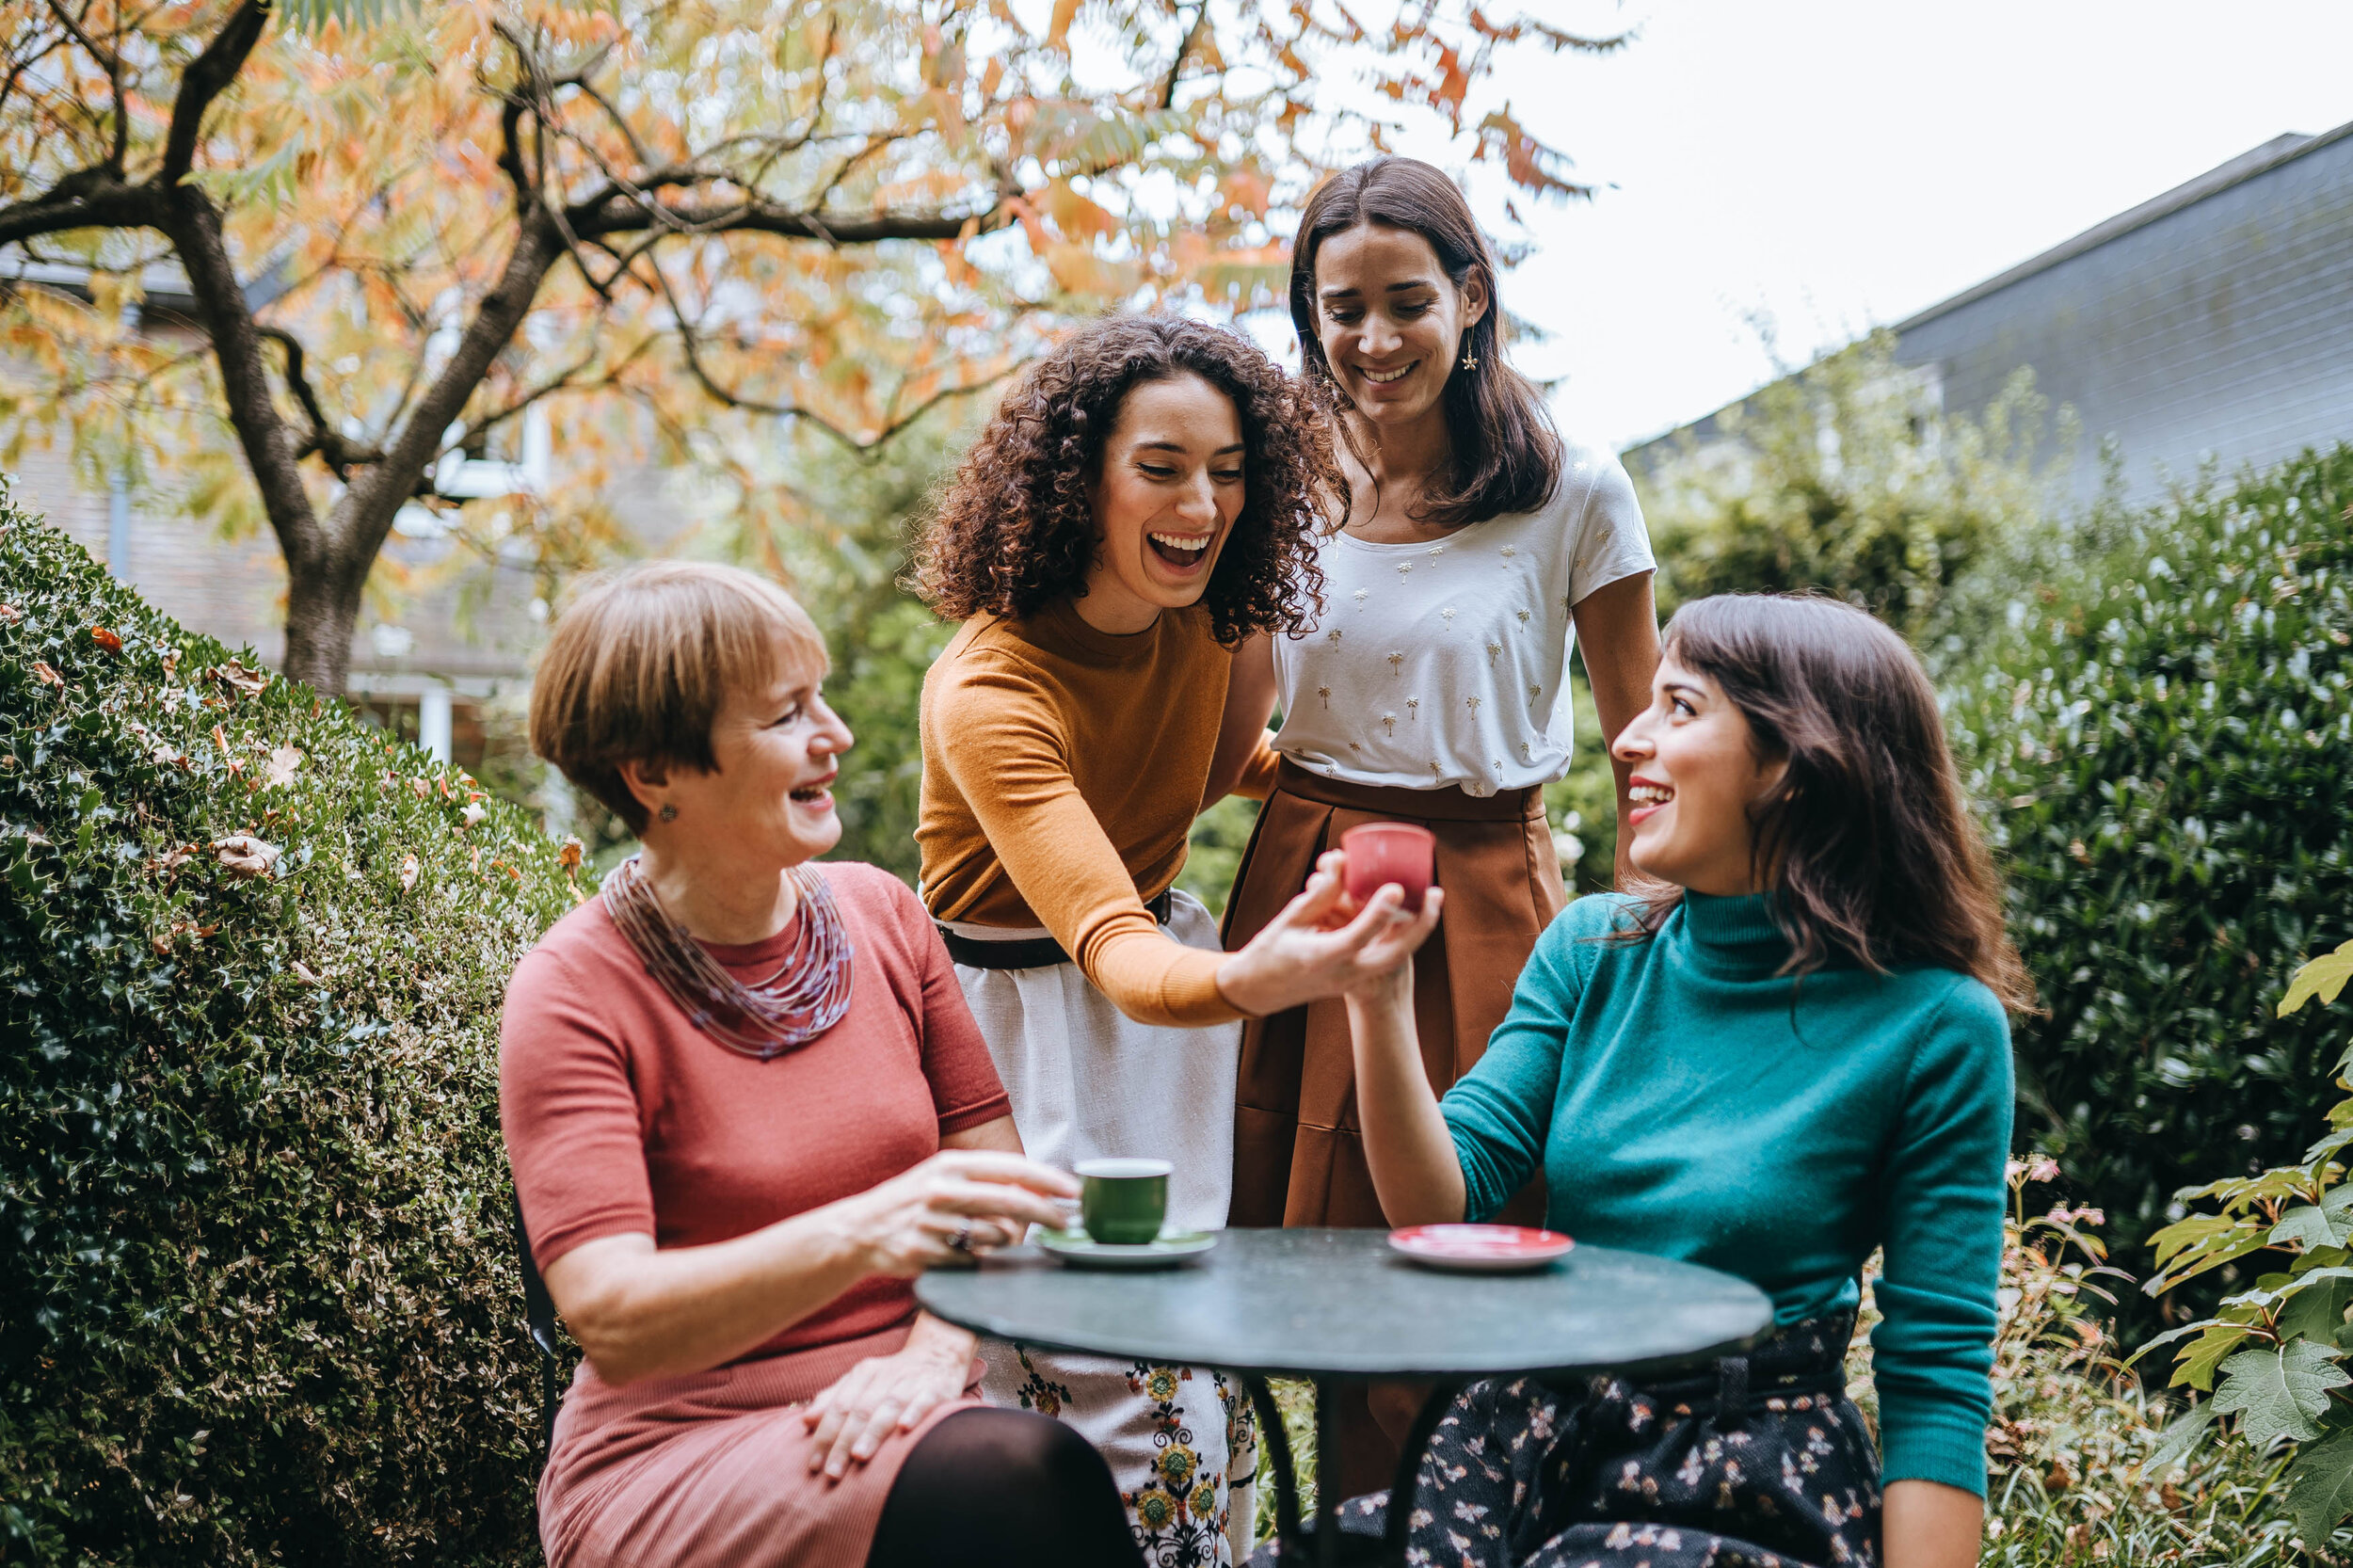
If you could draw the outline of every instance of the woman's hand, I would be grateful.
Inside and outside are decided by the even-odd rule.
[[[1434,888],[1426,894],[1418,915],[1404,911],[1402,888],[1387,884],[1358,910],[1345,890],[1345,855],[1332,850],[1321,856],[1305,889],[1241,951],[1229,956],[1217,973],[1217,986],[1230,1005],[1258,1017],[1318,1000],[1345,995],[1382,980],[1404,966],[1435,927],[1443,899]]]
[[[1018,1155],[1000,1152],[947,1150],[838,1207],[841,1222],[851,1226],[871,1272],[908,1278],[929,1268],[969,1260],[969,1254],[1019,1241],[1032,1223],[1055,1227],[1066,1223],[1067,1211],[1055,1200],[1076,1198],[1079,1189],[1074,1177]],[[961,1248],[950,1245],[960,1234],[965,1241]]]
[[[808,1464],[810,1473],[823,1469],[828,1480],[840,1480],[851,1465],[871,1460],[893,1431],[911,1432],[936,1407],[963,1394],[976,1343],[973,1335],[920,1314],[904,1346],[894,1354],[862,1360],[808,1403],[802,1416],[813,1433]]]

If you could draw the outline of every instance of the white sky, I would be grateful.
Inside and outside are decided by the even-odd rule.
[[[1709,412],[1775,375],[1752,317],[1772,320],[1785,361],[1902,318],[2283,132],[2319,133],[2353,119],[2353,5],[2344,0],[2245,0],[2231,6],[2168,0],[1810,0],[1778,6],[1740,0],[1521,0],[1548,21],[1596,32],[1639,27],[1634,44],[1611,57],[1542,57],[1513,67],[1497,88],[1531,129],[1576,158],[1577,176],[1602,187],[1592,203],[1521,209],[1542,248],[1502,284],[1510,308],[1556,335],[1516,352],[1530,374],[1565,376],[1555,404],[1565,430],[1619,447]],[[1483,216],[1499,221],[1500,179],[1473,170]],[[1402,148],[1459,168],[1463,152]]]

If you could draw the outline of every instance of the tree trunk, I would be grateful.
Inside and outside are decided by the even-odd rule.
[[[325,695],[342,695],[346,683],[355,632],[368,573],[364,566],[356,573],[328,554],[296,559],[289,555],[283,672],[290,679],[307,682]]]

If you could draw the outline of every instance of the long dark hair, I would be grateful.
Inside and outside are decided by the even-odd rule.
[[[1563,461],[1560,438],[1537,388],[1504,361],[1505,322],[1493,256],[1461,191],[1440,169],[1415,159],[1385,155],[1354,166],[1331,178],[1308,199],[1294,243],[1289,301],[1306,376],[1321,383],[1342,411],[1351,407],[1337,390],[1319,334],[1315,275],[1317,255],[1325,239],[1368,223],[1416,232],[1428,242],[1458,292],[1475,276],[1483,286],[1489,308],[1464,335],[1459,351],[1476,359],[1477,370],[1451,367],[1441,396],[1451,449],[1450,472],[1426,488],[1409,516],[1448,530],[1509,513],[1533,511],[1553,496]],[[1353,453],[1366,460],[1343,417],[1335,421]]]
[[[1128,393],[1139,385],[1188,374],[1198,376],[1233,400],[1244,443],[1244,500],[1200,600],[1217,640],[1231,647],[1249,633],[1305,632],[1321,611],[1323,578],[1315,557],[1326,494],[1348,492],[1310,390],[1238,332],[1174,316],[1113,315],[1079,328],[1062,340],[1009,391],[919,533],[906,583],[942,616],[962,621],[981,613],[1021,618],[1083,588],[1096,552],[1097,531],[1087,491]]]
[[[1800,976],[1844,959],[1881,973],[1900,963],[1940,967],[1974,976],[2015,1010],[2033,1007],[2033,985],[2004,927],[2000,881],[1960,782],[1931,684],[1912,648],[1866,611],[1829,598],[1805,595],[1721,595],[1690,601],[1677,611],[1665,632],[1662,657],[1710,680],[1747,719],[1758,755],[1788,763],[1781,780],[1752,807],[1754,881],[1776,891],[1774,915],[1793,948],[1786,972]],[[1637,913],[1644,931],[1655,931],[1683,897],[1680,888],[1655,886],[1640,894]]]

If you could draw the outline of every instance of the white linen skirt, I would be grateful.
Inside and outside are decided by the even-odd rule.
[[[1230,1198],[1235,1082],[1241,1034],[1239,1022],[1198,1029],[1146,1025],[1127,1017],[1071,962],[1016,970],[954,967],[960,986],[988,1045],[1029,1156],[1064,1170],[1096,1157],[1157,1157],[1172,1161],[1168,1221],[1176,1229],[1223,1229]],[[1208,1368],[1044,1352],[984,1337],[983,1396],[995,1404],[1038,1411],[1065,1420],[1105,1453],[1142,1550],[1154,1568],[1234,1563],[1248,1556],[1254,1528],[1257,1428],[1247,1393],[1236,1380]],[[1172,897],[1166,933],[1189,946],[1219,951],[1218,924],[1199,901],[1178,890]],[[976,941],[1034,939],[1049,932],[946,922],[946,929]]]

